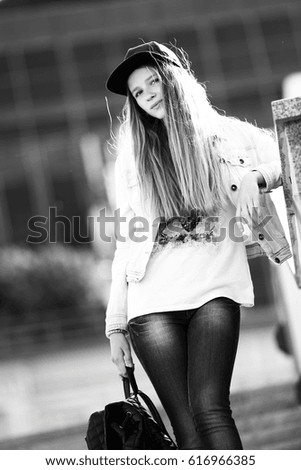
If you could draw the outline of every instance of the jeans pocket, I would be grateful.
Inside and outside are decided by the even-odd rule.
[[[149,313],[151,314],[147,314],[136,317],[132,319],[128,322],[128,328],[130,333],[132,333],[137,336],[141,334],[144,334],[148,336],[152,334],[156,329],[157,322],[154,322],[154,320],[158,319],[158,314],[154,313]]]
[[[128,327],[130,334],[133,334],[137,336],[143,331],[143,326],[147,324],[147,321],[145,321],[144,316],[138,316],[140,317],[136,317],[128,322]]]

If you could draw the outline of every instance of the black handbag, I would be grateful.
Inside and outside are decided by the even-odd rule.
[[[155,406],[151,400],[146,394],[139,390],[134,375],[133,368],[126,367],[128,378],[123,378],[123,384],[125,399],[124,401],[116,402],[106,405],[104,410],[95,412],[90,416],[85,440],[89,450],[130,450],[139,449],[174,450],[178,448],[168,433],[164,424]],[[142,405],[138,397],[142,398],[148,409],[148,410]]]

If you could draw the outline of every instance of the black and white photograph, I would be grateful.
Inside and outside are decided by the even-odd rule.
[[[0,461],[11,454],[20,461],[7,460],[5,469],[26,468],[113,466],[182,468],[241,465],[260,470],[283,458],[300,458],[301,443],[301,0],[93,0],[0,0]],[[259,457],[277,455],[271,451],[284,451],[263,465]]]

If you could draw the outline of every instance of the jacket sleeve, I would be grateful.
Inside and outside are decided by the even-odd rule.
[[[106,312],[106,326],[105,333],[108,338],[111,331],[118,329],[127,330],[127,294],[126,267],[128,259],[130,239],[129,234],[129,221],[134,215],[128,201],[128,193],[124,175],[121,167],[120,160],[118,157],[115,164],[115,183],[116,199],[115,224],[115,228],[116,248],[112,264],[112,279],[109,299]]]
[[[266,132],[254,127],[252,138],[257,156],[257,164],[251,169],[259,171],[262,175],[266,183],[266,187],[262,191],[268,192],[282,185],[281,168],[278,145],[271,132]]]

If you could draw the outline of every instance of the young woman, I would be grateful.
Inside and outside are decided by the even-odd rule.
[[[231,377],[238,343],[241,306],[253,306],[253,290],[247,258],[265,254],[276,263],[283,263],[291,254],[268,192],[282,184],[276,144],[270,134],[247,123],[218,113],[210,104],[203,85],[197,82],[183,53],[152,41],[129,49],[123,61],[112,73],[107,82],[108,90],[127,97],[123,112],[118,143],[116,167],[116,181],[118,216],[117,244],[112,270],[112,284],[106,319],[106,334],[110,339],[112,359],[122,376],[126,375],[125,365],[132,367],[133,363],[128,336],[169,417],[180,449],[243,449],[231,412],[229,398]]]

